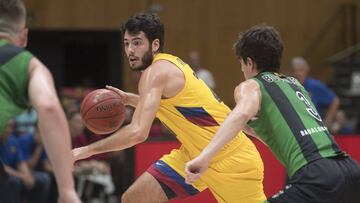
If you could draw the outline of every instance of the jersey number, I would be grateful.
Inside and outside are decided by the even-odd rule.
[[[322,122],[322,120],[320,116],[316,110],[311,106],[311,104],[306,98],[300,91],[296,91],[296,94],[299,99],[305,104],[307,112],[313,117],[317,120],[321,122]]]

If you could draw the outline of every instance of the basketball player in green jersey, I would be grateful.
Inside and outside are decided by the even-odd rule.
[[[23,49],[27,44],[26,11],[24,4],[21,0],[1,0],[0,3],[0,135],[2,135],[5,127],[10,119],[21,113],[31,105],[35,108],[39,116],[39,127],[47,152],[52,163],[59,190],[59,202],[66,203],[78,203],[80,201],[75,192],[72,174],[73,160],[72,154],[70,148],[70,138],[68,125],[62,108],[58,99],[51,74],[43,64],[29,52]],[[6,184],[7,176],[0,161],[0,184]],[[3,192],[0,196],[0,202],[11,202],[7,198]]]
[[[340,149],[327,129],[303,86],[296,79],[278,73],[279,71],[283,47],[279,34],[273,27],[265,26],[255,26],[246,31],[235,44],[234,48],[246,80],[237,87],[234,94],[237,105],[222,124],[211,142],[197,157],[186,164],[187,182],[192,183],[207,169],[210,161],[215,154],[241,130],[259,138],[268,145],[277,158],[286,168],[290,180],[284,189],[268,200],[268,202],[293,203],[313,202],[340,203],[360,203],[360,166]]]

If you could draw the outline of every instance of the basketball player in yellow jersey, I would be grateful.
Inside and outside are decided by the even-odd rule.
[[[175,135],[178,140],[182,143],[181,147],[164,156],[154,164],[142,175],[134,183],[122,196],[122,203],[133,202],[137,203],[164,202],[174,198],[184,198],[190,195],[194,195],[208,187],[219,202],[234,203],[251,203],[262,202],[266,199],[263,190],[263,163],[253,143],[241,132],[226,146],[217,155],[206,174],[199,180],[192,185],[185,183],[185,163],[197,156],[213,137],[230,110],[226,105],[217,98],[202,80],[197,79],[190,67],[179,58],[171,55],[162,53],[164,42],[164,28],[158,16],[154,14],[137,14],[129,19],[123,26],[124,45],[131,69],[135,71],[143,71],[139,84],[139,95],[127,93],[112,87],[107,87],[118,93],[123,99],[126,105],[130,105],[136,107],[131,123],[117,131],[111,136],[90,145],[72,150],[77,160],[100,153],[124,149],[133,146],[146,140],[153,120],[157,116]]]

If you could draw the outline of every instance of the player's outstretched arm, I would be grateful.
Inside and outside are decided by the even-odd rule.
[[[261,95],[260,91],[259,86],[256,81],[252,80],[247,80],[239,85],[235,90],[235,98],[237,105],[221,125],[212,140],[206,148],[204,148],[200,155],[194,159],[188,162],[185,167],[186,177],[186,182],[191,184],[197,180],[206,170],[213,156],[227,143],[231,140],[244,128],[246,124],[252,117],[256,115],[259,109],[260,105],[260,99]]]
[[[122,100],[124,104],[124,105],[128,105],[136,108],[137,105],[139,101],[139,95],[133,93],[125,92],[115,87],[108,85],[107,84],[106,88],[115,92],[119,95]]]
[[[149,67],[143,74],[140,81],[139,90],[140,96],[130,124],[122,128],[108,137],[90,145],[74,149],[73,152],[75,159],[78,160],[86,158],[96,154],[120,150],[128,148],[145,141],[147,138],[153,121],[160,106],[160,102],[167,78],[167,73],[165,68]]]
[[[47,152],[52,163],[59,191],[59,201],[65,203],[78,203],[80,201],[75,192],[72,173],[73,161],[70,144],[70,136],[68,124],[63,110],[56,93],[52,76],[46,67],[37,59],[33,58],[30,62],[29,75],[29,85],[28,90],[30,101],[38,113],[40,134],[41,134]]]

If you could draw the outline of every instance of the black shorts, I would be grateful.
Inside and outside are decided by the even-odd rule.
[[[276,194],[268,200],[268,202],[275,203],[360,203],[360,165],[349,157],[342,157],[340,158],[330,158],[317,160],[303,167],[295,173],[283,190]]]

